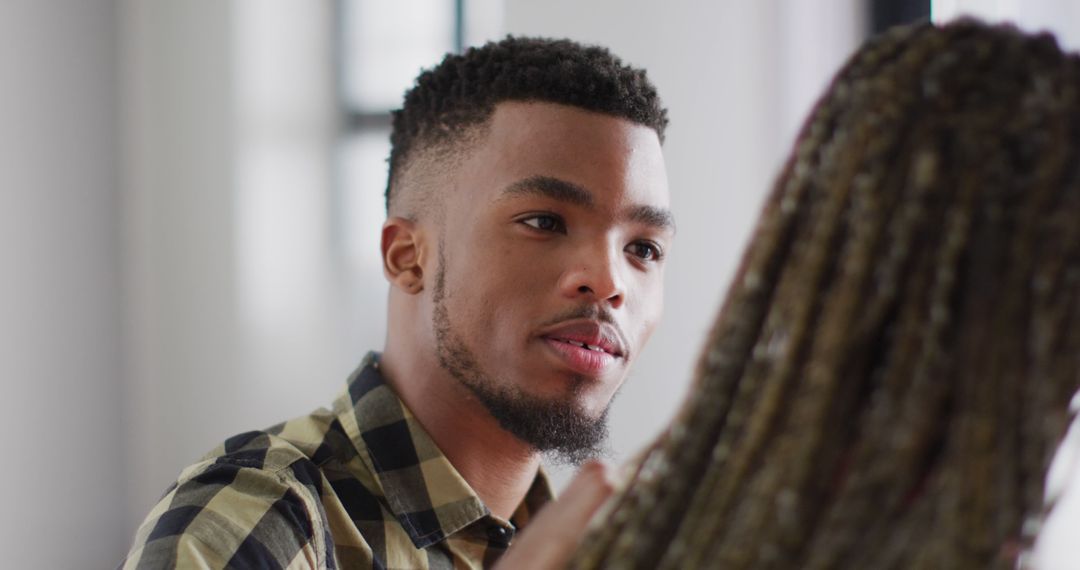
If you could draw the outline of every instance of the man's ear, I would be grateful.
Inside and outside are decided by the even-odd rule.
[[[407,294],[416,294],[422,291],[424,286],[423,280],[424,276],[422,264],[424,244],[421,233],[415,222],[399,217],[390,217],[384,223],[381,236],[381,249],[384,273],[390,283]]]

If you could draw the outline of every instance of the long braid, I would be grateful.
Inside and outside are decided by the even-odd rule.
[[[669,429],[648,451],[628,487],[612,502],[605,524],[588,537],[571,566],[578,568],[960,568],[1011,567],[1043,513],[1043,485],[1050,458],[1069,421],[1067,407],[1080,376],[1080,174],[1080,62],[1061,53],[1052,39],[964,21],[943,27],[923,25],[895,30],[867,44],[841,71],[807,123],[779,180],[699,363],[691,397]]]

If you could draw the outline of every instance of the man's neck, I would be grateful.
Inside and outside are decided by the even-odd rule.
[[[534,449],[503,429],[480,402],[469,390],[440,367],[432,355],[427,357],[414,354],[402,354],[389,344],[380,361],[380,369],[387,383],[392,387],[450,462],[494,515],[509,520],[526,495],[535,477],[540,464],[540,456]]]

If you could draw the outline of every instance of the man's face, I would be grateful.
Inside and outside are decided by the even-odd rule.
[[[439,230],[439,263],[431,298],[433,330],[441,365],[478,395],[506,429],[538,448],[573,452],[575,448],[594,447],[603,436],[605,410],[661,316],[664,259],[674,239],[665,169],[658,137],[652,129],[617,118],[556,104],[508,102],[498,105],[489,124],[441,188],[444,204]]]

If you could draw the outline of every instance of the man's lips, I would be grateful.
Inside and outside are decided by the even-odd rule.
[[[567,343],[584,349],[608,354],[619,359],[625,355],[625,345],[614,327],[608,324],[592,320],[581,319],[561,323],[542,332],[541,336],[546,339]]]
[[[619,359],[625,358],[626,351],[624,343],[613,326],[590,320],[575,320],[561,323],[544,331],[540,336],[567,367],[579,374],[590,376],[598,376]]]

